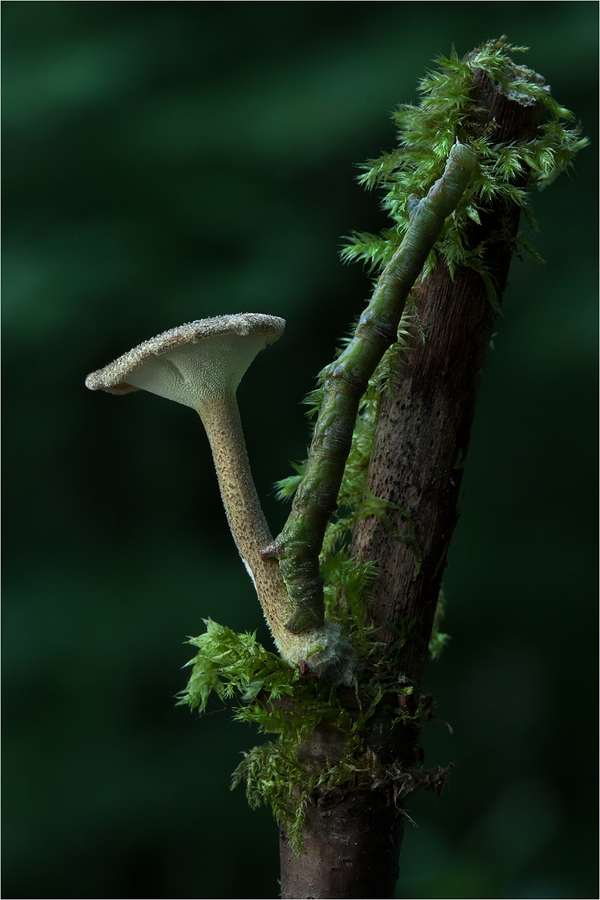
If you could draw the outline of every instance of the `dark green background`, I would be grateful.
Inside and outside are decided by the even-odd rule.
[[[85,391],[84,376],[145,338],[190,319],[245,310],[281,315],[288,321],[285,338],[258,358],[238,392],[257,484],[274,532],[287,515],[270,488],[304,453],[310,435],[299,403],[368,295],[368,279],[359,266],[340,265],[341,235],[386,225],[376,198],[356,185],[354,164],[394,146],[389,113],[397,102],[417,102],[416,84],[436,54],[467,51],[500,33],[532,49],[523,61],[546,77],[558,101],[577,112],[594,144],[579,155],[575,171],[532,200],[542,233],[534,240],[547,265],[515,261],[485,376],[464,483],[461,514],[447,573],[449,650],[426,678],[453,733],[431,723],[423,736],[427,763],[457,763],[441,801],[424,794],[408,804],[419,828],[407,828],[398,897],[596,897],[596,665],[597,5],[593,3],[163,3],[5,2],[4,17],[4,893],[6,898],[220,898],[277,896],[277,830],[268,811],[250,812],[241,789],[229,793],[229,775],[256,737],[215,701],[201,720],[173,704],[192,651],[182,643],[209,616],[238,630],[255,628],[268,641],[253,592],[226,528],[205,436],[192,412],[146,394],[121,399]]]

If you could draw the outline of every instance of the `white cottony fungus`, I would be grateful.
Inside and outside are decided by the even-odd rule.
[[[243,375],[257,354],[268,344],[274,343],[283,333],[286,321],[277,317],[248,313],[198,320],[166,332],[141,344],[102,369],[87,376],[86,387],[121,394],[142,389],[195,409],[203,422],[210,444],[224,506],[233,537],[244,564],[253,582],[266,619],[282,657],[292,665],[299,665],[303,671],[326,676],[339,683],[352,683],[353,652],[338,626],[327,621],[322,627],[293,635],[284,626],[293,613],[293,605],[275,559],[263,559],[259,552],[273,542],[252,479],[235,393]]]

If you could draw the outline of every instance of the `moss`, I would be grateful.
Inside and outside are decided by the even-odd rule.
[[[364,748],[352,755],[345,755],[338,764],[319,769],[302,764],[298,759],[298,745],[291,741],[281,740],[256,746],[244,755],[244,759],[232,776],[232,789],[245,780],[247,800],[253,809],[265,804],[270,806],[277,822],[282,824],[294,854],[301,855],[303,848],[303,831],[306,807],[316,793],[332,797],[337,804],[348,792],[377,790],[385,792],[390,803],[394,803],[399,810],[404,813],[401,803],[406,796],[428,790],[441,793],[451,766],[417,770],[394,763],[385,766],[372,751]]]
[[[446,221],[440,241],[429,257],[422,273],[424,279],[436,266],[438,254],[443,256],[453,277],[459,265],[475,269],[485,281],[491,302],[495,302],[494,287],[480,259],[481,248],[468,249],[462,240],[468,220],[478,223],[481,207],[496,199],[520,207],[531,225],[535,228],[527,191],[511,183],[528,167],[530,187],[543,188],[572,165],[575,154],[589,142],[581,136],[580,124],[573,124],[573,114],[556,102],[539,76],[531,70],[514,64],[508,56],[509,52],[524,52],[526,48],[512,46],[503,38],[488,43],[460,60],[453,50],[449,58],[439,56],[437,70],[429,72],[419,83],[422,100],[419,106],[400,105],[393,116],[398,132],[398,148],[364,164],[360,182],[369,189],[380,188],[384,191],[382,203],[394,224],[379,235],[355,232],[342,252],[344,261],[363,260],[377,273],[390,260],[400,244],[408,227],[411,195],[423,196],[442,172],[451,148],[457,140],[472,147],[477,152],[479,167],[456,210]],[[498,144],[491,143],[487,127],[478,124],[472,97],[473,71],[482,69],[508,95],[524,103],[541,102],[546,109],[547,120],[533,140]],[[526,240],[520,240],[522,247],[530,249]]]

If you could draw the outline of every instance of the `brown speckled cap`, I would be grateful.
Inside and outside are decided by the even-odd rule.
[[[227,393],[234,393],[244,373],[260,350],[278,340],[285,328],[285,321],[278,317],[252,313],[244,313],[198,320],[172,329],[140,344],[103,368],[88,375],[85,383],[89,389],[121,394],[143,389],[196,409],[206,400]]]

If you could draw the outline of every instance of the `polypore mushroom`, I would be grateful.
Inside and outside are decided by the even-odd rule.
[[[273,542],[251,474],[235,392],[245,372],[257,354],[268,344],[274,343],[283,333],[286,321],[277,317],[248,313],[198,320],[165,332],[139,345],[104,368],[87,375],[86,386],[90,389],[122,394],[142,389],[195,409],[203,422],[211,448],[222,498],[232,535],[245,566],[253,582],[266,619],[282,657],[295,666],[310,658],[310,671],[331,675],[338,681],[350,681],[349,649],[337,626],[331,623],[294,636],[284,626],[294,611],[276,559],[264,559],[259,552]]]

